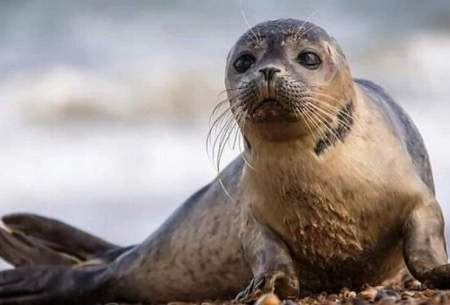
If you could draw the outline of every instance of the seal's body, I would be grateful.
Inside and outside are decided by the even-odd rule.
[[[0,304],[78,304],[120,301],[153,303],[224,298],[232,297],[250,283],[237,297],[244,302],[257,289],[276,292],[283,297],[348,287],[357,288],[366,283],[377,285],[406,269],[419,280],[437,286],[450,286],[450,273],[445,246],[442,213],[434,197],[434,188],[428,156],[419,133],[405,112],[378,86],[368,81],[353,80],[344,56],[334,40],[320,28],[310,23],[290,19],[265,22],[253,28],[239,39],[228,57],[225,83],[229,94],[229,108],[245,138],[245,151],[221,173],[218,178],[192,196],[154,233],[140,245],[127,248],[117,247],[56,221],[30,215],[14,215],[3,218],[10,232],[2,230],[0,254],[19,268],[0,273]]]

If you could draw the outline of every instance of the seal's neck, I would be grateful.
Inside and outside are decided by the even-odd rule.
[[[329,149],[336,145],[340,142],[344,142],[346,138],[351,131],[353,127],[354,119],[353,115],[354,106],[353,101],[350,100],[345,104],[341,107],[336,115],[335,126],[333,126],[327,122],[322,123],[326,126],[321,127],[322,131],[320,138],[315,142],[314,151],[317,156],[325,153],[327,149]]]
[[[332,117],[328,116],[326,121],[318,109],[316,114],[311,114],[311,117],[315,120],[307,124],[314,124],[316,130],[312,130],[305,136],[293,139],[288,141],[272,142],[257,138],[253,138],[251,142],[246,139],[246,149],[245,154],[248,160],[252,160],[256,164],[263,164],[269,162],[281,162],[285,161],[290,162],[294,160],[309,159],[313,154],[313,157],[319,158],[331,151],[336,147],[345,143],[353,130],[355,111],[355,103],[351,100],[342,105],[338,111]]]
[[[328,121],[322,120],[323,126],[318,126],[315,120],[317,128],[315,132],[310,133],[306,136],[287,141],[275,142],[265,141],[264,139],[253,137],[247,140],[247,145],[244,153],[250,173],[255,172],[257,177],[268,176],[278,173],[282,175],[307,176],[311,173],[317,173],[317,168],[321,168],[326,172],[335,162],[342,163],[348,163],[351,156],[358,147],[354,147],[358,141],[354,141],[355,138],[363,137],[366,133],[364,126],[365,108],[365,102],[359,90],[355,87],[355,92],[335,110],[333,119]],[[315,117],[319,117],[319,109]]]
[[[321,162],[313,150],[314,144],[312,141],[290,141],[279,143],[271,142],[262,144],[257,142],[250,150],[245,152],[246,164],[246,177],[251,180],[257,180],[263,183],[264,180],[272,181],[274,177],[285,177],[303,175],[307,174],[314,167],[317,162]],[[275,184],[279,184],[277,181]]]

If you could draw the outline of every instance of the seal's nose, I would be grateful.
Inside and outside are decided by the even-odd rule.
[[[274,67],[267,67],[259,70],[264,76],[265,79],[269,84],[273,78],[273,77],[275,74],[276,73],[281,71],[281,70]]]

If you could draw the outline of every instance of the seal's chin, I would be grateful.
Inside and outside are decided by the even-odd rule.
[[[252,136],[256,136],[265,140],[278,142],[290,140],[301,137],[307,130],[304,125],[300,114],[290,109],[275,99],[271,98],[268,98],[261,101],[254,106],[247,118],[248,123],[245,126],[247,138],[252,138]]]
[[[254,123],[267,123],[276,122],[280,123],[285,122],[294,122],[298,120],[298,115],[288,109],[275,99],[271,98],[266,98],[258,103],[253,109],[249,115],[249,119]]]

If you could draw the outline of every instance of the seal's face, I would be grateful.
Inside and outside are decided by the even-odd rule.
[[[270,141],[279,141],[288,140],[310,134],[319,122],[319,118],[326,115],[320,111],[328,113],[337,112],[344,102],[346,89],[342,88],[343,79],[352,84],[351,77],[343,55],[333,39],[322,29],[310,23],[291,19],[264,22],[251,29],[240,38],[231,51],[228,57],[226,75],[226,86],[231,106],[237,120],[247,137],[254,135]]]

